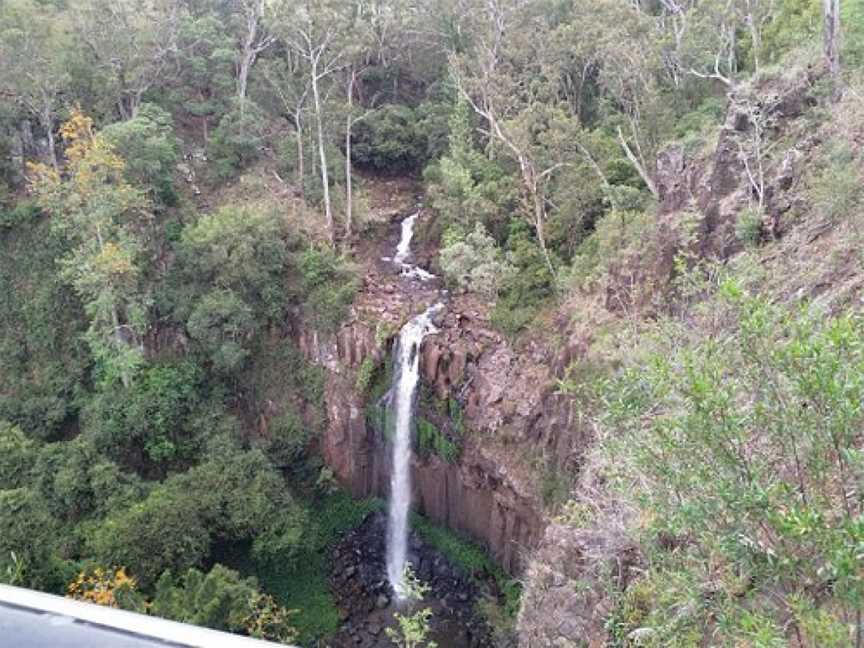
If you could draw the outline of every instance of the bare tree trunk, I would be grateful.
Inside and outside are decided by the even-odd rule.
[[[329,178],[324,140],[321,102],[318,84],[319,78],[316,59],[313,63],[311,78],[316,122],[318,153],[320,158],[325,214],[325,219],[331,246],[335,246],[336,234],[331,202],[329,183]]]
[[[348,108],[346,122],[345,146],[346,150],[345,158],[346,190],[346,236],[350,245],[350,241],[353,231],[353,194],[352,171],[352,162],[351,158],[352,154],[351,145],[353,121],[353,114],[352,116],[354,86],[356,79],[356,72],[352,69],[350,73],[347,90],[347,100]]]
[[[254,61],[255,57],[254,51],[250,48],[245,47],[239,64],[237,86],[237,96],[240,102],[241,115],[244,112],[246,95],[247,94],[248,78],[249,72]]]
[[[296,184],[301,198],[305,196],[305,180],[304,157],[303,131],[300,122],[299,117],[296,121],[295,134],[297,153]]]
[[[51,115],[50,107],[46,106],[43,109],[40,121],[42,126],[45,130],[47,134],[49,159],[54,171],[59,173],[59,167],[56,150],[56,143],[53,128],[53,122]]]
[[[626,141],[620,127],[618,129],[618,136],[619,142],[628,159],[634,166],[642,179],[655,198],[659,200],[659,193],[656,184],[645,166],[634,153]]]
[[[840,56],[841,36],[840,0],[823,0],[823,42],[824,54],[829,65],[830,72],[836,83],[839,77],[841,66]]]
[[[754,74],[758,75],[760,68],[760,60],[759,56],[761,51],[761,36],[760,27],[757,21],[754,9],[752,6],[752,0],[748,0],[747,4],[748,8],[747,18],[746,19],[750,33],[751,39],[751,44],[753,52]]]

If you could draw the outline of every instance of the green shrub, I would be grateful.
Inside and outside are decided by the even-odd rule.
[[[419,168],[423,164],[427,148],[426,139],[423,132],[418,126],[418,119],[411,107],[403,105],[387,104],[377,109],[355,124],[352,135],[352,157],[357,164],[371,167],[379,171],[394,172],[405,172]]]
[[[163,573],[157,584],[155,596],[149,607],[149,612],[153,615],[186,623],[287,643],[296,639],[296,632],[288,621],[291,612],[275,604],[272,597],[259,593],[257,579],[241,577],[239,573],[216,563],[206,575],[197,569],[190,569],[179,579],[175,579],[170,571]]]
[[[197,297],[214,289],[231,290],[255,311],[257,316],[273,321],[280,321],[286,301],[283,276],[289,258],[284,219],[273,210],[228,206],[201,217],[194,223],[184,228],[179,248],[180,274]],[[180,319],[186,319],[191,306],[180,303],[178,307]]]
[[[736,238],[747,246],[754,246],[758,245],[762,237],[763,223],[763,211],[757,207],[750,207],[741,211],[738,216],[735,226]]]
[[[73,423],[89,383],[90,355],[83,338],[87,325],[82,306],[75,294],[60,278],[56,261],[68,254],[69,244],[50,227],[50,219],[42,215],[33,203],[23,201],[10,212],[0,211],[0,368],[0,417],[16,424],[28,435],[44,439],[58,439]]]
[[[310,248],[298,256],[297,265],[300,272],[300,291],[298,297],[302,302],[304,313],[317,328],[327,332],[336,330],[344,320],[358,288],[358,280],[355,270],[333,252],[327,249]]]
[[[465,290],[477,292],[488,298],[493,299],[497,296],[501,286],[512,277],[514,270],[505,260],[503,255],[492,237],[488,235],[482,223],[476,222],[474,230],[463,237],[445,235],[445,245],[440,251],[440,262],[443,273],[449,282]]]
[[[260,148],[264,142],[264,131],[263,126],[266,122],[266,115],[252,102],[247,99],[242,113],[238,106],[234,107],[221,118],[218,125],[213,131],[208,146],[208,156],[214,167],[216,177],[222,180],[230,178],[259,158]]]
[[[834,221],[844,220],[849,221],[856,220],[862,216],[861,200],[864,195],[864,183],[860,166],[849,152],[835,154],[824,169],[815,173],[807,180],[807,196],[817,216]]]
[[[147,465],[176,465],[177,461],[189,461],[200,449],[204,431],[196,428],[193,421],[204,405],[203,383],[204,377],[199,367],[187,361],[173,364],[163,364],[146,367],[129,387],[112,386],[97,394],[88,405],[84,413],[85,434],[102,453],[124,462],[139,456],[146,458]]]
[[[355,389],[362,394],[365,394],[372,384],[376,368],[374,360],[370,357],[365,357],[358,369],[357,376],[355,383]]]
[[[608,384],[604,397],[607,459],[618,494],[638,509],[645,524],[639,532],[648,561],[657,572],[650,576],[651,590],[641,627],[651,627],[660,638],[693,636],[682,629],[692,627],[699,636],[719,618],[724,622],[712,630],[711,641],[720,644],[785,645],[786,610],[796,607],[808,616],[827,614],[840,624],[862,606],[864,587],[853,558],[864,540],[860,503],[845,495],[864,470],[864,455],[861,451],[864,410],[860,396],[864,383],[864,322],[857,316],[828,317],[814,308],[791,313],[745,293],[738,284],[726,279],[712,308],[720,321],[728,322],[729,331],[707,339],[693,339],[687,322],[663,327],[655,350]],[[622,637],[637,629],[630,624]]]
[[[215,541],[251,542],[252,554],[261,564],[290,564],[301,542],[305,516],[285,487],[284,481],[260,451],[241,451],[225,438],[218,437],[212,441],[205,461],[184,473],[172,476],[155,487],[145,499],[125,510],[116,510],[92,530],[87,539],[93,553],[102,564],[127,565],[145,588],[153,584],[166,569],[178,572],[200,565],[211,552]]]
[[[434,454],[447,463],[455,463],[458,459],[460,449],[458,445],[446,436],[430,422],[422,418],[418,418],[416,422],[417,430],[417,445],[419,452],[426,455],[430,454]]]
[[[197,342],[217,371],[230,373],[240,368],[249,356],[248,344],[258,329],[252,308],[230,289],[217,289],[206,294],[199,300],[185,324],[191,338]]]
[[[103,131],[104,138],[112,144],[125,162],[125,174],[128,181],[134,185],[148,188],[163,204],[172,205],[176,202],[176,194],[173,185],[173,177],[178,156],[178,141],[173,132],[173,121],[169,113],[154,104],[145,103],[140,106],[134,118],[106,126]]]
[[[489,556],[482,548],[464,539],[452,531],[434,524],[422,516],[411,513],[411,526],[424,540],[445,556],[447,560],[468,577],[478,579],[490,577],[496,582],[503,600],[505,613],[513,619],[518,614],[521,596],[521,587],[518,581],[511,579]]]
[[[525,226],[518,222],[514,222],[511,235],[508,240],[508,262],[517,269],[506,277],[502,284],[499,298],[492,313],[491,321],[500,331],[512,336],[529,326],[544,305],[554,294],[554,280],[541,250],[531,237]]]

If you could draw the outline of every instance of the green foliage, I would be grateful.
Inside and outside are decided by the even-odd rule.
[[[309,433],[302,420],[291,411],[274,418],[267,427],[268,437],[264,445],[264,449],[268,456],[275,465],[281,468],[296,468],[304,457],[309,439]]]
[[[241,368],[249,354],[247,347],[258,328],[252,308],[230,289],[218,289],[205,294],[197,303],[186,324],[190,337],[198,343],[204,351],[215,369],[228,374]]]
[[[835,221],[854,221],[862,217],[861,199],[864,194],[864,184],[862,184],[862,165],[845,146],[838,146],[829,151],[827,165],[811,174],[807,181],[807,196],[816,216]]]
[[[404,615],[400,613],[394,613],[394,617],[397,622],[397,628],[388,627],[384,630],[388,638],[399,648],[419,648],[423,646],[430,648],[437,648],[437,642],[427,640],[427,636],[430,630],[430,622],[432,614],[431,608],[424,608],[411,615]]]
[[[475,222],[481,222],[496,238],[503,237],[510,214],[515,208],[518,184],[513,176],[509,174],[498,164],[489,160],[475,149],[471,107],[464,101],[458,101],[453,108],[450,120],[449,152],[437,162],[427,167],[424,173],[430,201],[445,226],[451,224],[459,226],[465,231],[472,229]]]
[[[60,591],[67,580],[68,568],[62,557],[63,535],[65,530],[51,514],[44,501],[31,487],[0,489],[0,575],[10,570],[24,580],[21,584],[34,588],[51,591]]]
[[[464,237],[456,235],[450,229],[444,236],[444,246],[440,251],[440,262],[443,273],[449,282],[465,290],[477,292],[487,298],[495,299],[502,285],[514,276],[514,268],[507,263],[492,237],[488,235],[482,223],[476,222],[473,230]]]
[[[90,361],[88,350],[81,337],[87,325],[80,301],[58,276],[54,260],[68,253],[69,245],[51,229],[49,220],[40,215],[32,203],[22,202],[13,210],[0,213],[6,226],[0,226],[0,367],[0,418],[19,424],[27,434],[41,438],[56,438],[75,417],[85,388]]]
[[[315,327],[323,331],[331,332],[337,329],[344,320],[358,288],[358,280],[355,269],[348,265],[346,261],[328,249],[310,248],[298,255],[296,262],[300,275],[300,284],[298,298],[302,301],[304,314]]]
[[[383,503],[377,500],[354,501],[347,493],[339,491],[307,503],[307,515],[303,542],[293,564],[280,563],[250,566],[265,589],[274,595],[281,605],[299,612],[292,622],[299,632],[298,643],[307,645],[336,631],[340,623],[339,615],[328,579],[329,566],[327,549],[343,534],[360,525],[369,513],[383,508]]]
[[[260,148],[264,143],[264,126],[266,122],[266,115],[252,102],[247,100],[242,111],[237,105],[223,115],[212,134],[208,146],[208,157],[212,163],[217,179],[222,180],[231,178],[257,160],[260,155]]]
[[[411,526],[422,538],[445,556],[447,560],[467,576],[474,578],[491,577],[497,584],[503,601],[506,614],[514,619],[518,612],[521,595],[521,586],[517,581],[513,580],[478,546],[460,537],[452,531],[435,525],[417,514],[411,514]]]
[[[140,106],[134,118],[107,126],[103,132],[106,139],[126,162],[124,172],[128,181],[136,186],[147,187],[160,202],[167,205],[172,205],[177,201],[173,185],[173,175],[178,156],[179,143],[173,132],[173,120],[167,112],[158,106],[144,103]]]
[[[289,258],[285,238],[284,221],[272,211],[250,208],[224,207],[184,228],[179,248],[180,264],[177,276],[186,280],[167,295],[177,319],[185,322],[190,335],[215,368],[225,374],[241,368],[250,353],[256,335],[263,323],[281,321],[287,301],[282,279]]]
[[[70,250],[61,260],[61,277],[71,285],[83,302],[90,324],[85,336],[95,363],[99,379],[107,385],[120,379],[126,385],[143,362],[142,338],[147,327],[148,297],[144,288],[142,264],[148,241],[145,233],[152,219],[151,204],[142,188],[129,183],[124,176],[125,163],[105,136],[94,131],[92,120],[76,109],[61,129],[66,145],[66,163],[63,175],[44,165],[32,165],[32,187],[39,205],[52,216],[51,223],[56,232],[70,241]]]
[[[754,246],[758,245],[762,238],[763,232],[763,211],[756,206],[743,209],[739,214],[735,226],[736,238],[747,246]]]
[[[392,173],[400,172],[404,173],[419,168],[425,160],[427,143],[414,111],[410,106],[391,104],[387,104],[375,110],[354,125],[352,136],[352,158],[355,163],[381,171]]]
[[[372,384],[376,369],[375,361],[370,357],[365,357],[357,371],[357,377],[355,383],[355,387],[358,392],[362,394],[365,394]]]
[[[746,640],[774,646],[785,639],[779,629],[786,621],[766,591],[780,592],[780,608],[796,606],[810,619],[832,617],[838,623],[864,602],[864,589],[851,559],[862,541],[860,502],[849,498],[851,484],[864,469],[860,448],[864,412],[860,397],[864,364],[864,327],[859,317],[846,316],[830,318],[814,309],[791,313],[747,294],[732,280],[725,281],[713,306],[733,325],[732,334],[705,340],[692,339],[682,327],[671,327],[660,337],[658,349],[608,385],[606,425],[612,433],[607,448],[621,494],[635,504],[648,522],[641,535],[653,570],[643,583],[651,589],[639,621],[626,621],[626,635],[642,626],[659,637],[700,636],[715,618],[724,619],[711,640],[730,644]],[[694,600],[709,586],[717,596],[682,609],[681,601]],[[664,550],[661,538],[671,539],[678,551]]]
[[[200,369],[193,362],[152,365],[145,368],[128,388],[109,387],[96,394],[84,412],[85,432],[99,450],[119,461],[134,457],[142,457],[150,465],[173,465],[191,460],[200,451],[204,433],[209,432],[202,420],[206,405],[202,384],[204,377]]]
[[[435,425],[423,418],[416,419],[417,435],[417,446],[420,453],[427,455],[433,453],[447,463],[455,463],[460,455],[460,448],[458,444],[443,434]]]
[[[169,570],[164,572],[156,585],[154,597],[149,606],[149,612],[154,615],[178,621],[285,643],[293,641],[296,637],[296,632],[289,622],[290,611],[277,605],[270,596],[258,592],[258,582],[253,578],[242,578],[239,573],[216,563],[207,574],[193,568],[187,571],[181,579],[175,579]]]
[[[500,295],[493,311],[491,321],[498,329],[511,336],[516,334],[530,325],[542,307],[554,294],[554,278],[550,272],[542,252],[521,223],[516,221],[508,241],[508,261],[516,270],[508,275],[502,283]]]
[[[257,313],[269,319],[277,320],[281,317],[284,301],[282,281],[288,254],[284,219],[274,211],[250,207],[227,206],[200,218],[195,223],[183,229],[180,251],[183,275],[199,294],[206,292],[199,286],[213,287],[224,290],[232,290]]]
[[[134,574],[145,587],[153,583],[164,570],[180,571],[202,564],[216,540],[251,541],[253,556],[263,564],[280,563],[290,564],[300,542],[305,516],[285,488],[279,475],[259,451],[241,451],[217,439],[210,451],[208,460],[184,473],[172,476],[155,487],[148,497],[125,511],[114,512],[96,527],[88,541],[96,557],[104,564],[134,565]]]

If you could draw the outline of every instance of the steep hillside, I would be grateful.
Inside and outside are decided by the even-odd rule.
[[[560,378],[560,391],[575,397],[583,422],[577,434],[587,445],[578,483],[552,520],[529,563],[519,627],[520,646],[691,645],[710,634],[712,645],[848,645],[844,621],[855,628],[855,585],[842,585],[831,543],[843,541],[860,503],[853,477],[843,477],[844,465],[855,474],[861,467],[841,446],[860,447],[860,309],[864,294],[861,215],[863,123],[861,97],[853,90],[837,105],[826,97],[820,70],[760,78],[733,91],[722,128],[697,144],[669,146],[658,156],[659,209],[655,218],[616,233],[618,245],[607,264],[559,310],[568,323],[574,352]],[[754,119],[763,120],[763,185],[752,183],[741,150],[754,142]],[[841,611],[834,621],[808,607],[814,599]],[[802,411],[827,406],[833,413],[811,421]],[[721,417],[730,405],[741,413],[724,428]],[[748,210],[763,191],[764,210],[759,217]],[[784,495],[788,481],[798,479],[800,493]],[[835,425],[846,435],[842,442],[825,429]],[[844,509],[843,499],[852,496],[859,503]],[[819,384],[800,385],[810,373]],[[639,392],[655,400],[639,404]],[[725,484],[725,470],[738,474]],[[788,365],[786,353],[801,354]]]

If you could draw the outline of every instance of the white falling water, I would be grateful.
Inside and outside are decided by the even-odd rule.
[[[406,562],[408,530],[408,516],[411,498],[411,482],[410,467],[412,426],[414,399],[419,376],[419,347],[424,337],[437,331],[431,319],[443,305],[437,304],[409,321],[401,330],[396,352],[394,382],[391,394],[391,406],[394,420],[393,451],[388,525],[387,566],[388,579],[399,599],[404,595],[402,579]]]
[[[402,328],[395,353],[394,380],[390,394],[390,410],[394,424],[391,487],[388,517],[387,566],[388,579],[398,599],[404,598],[403,577],[407,557],[408,517],[411,500],[411,477],[410,470],[412,429],[414,401],[419,375],[419,349],[424,337],[437,331],[432,321],[433,317],[444,305],[436,304],[412,319]],[[409,278],[431,279],[433,275],[407,262],[415,224],[419,211],[402,221],[400,240],[392,262],[401,268],[401,274]]]
[[[414,227],[420,212],[418,211],[404,219],[401,223],[401,233],[400,240],[397,246],[395,255],[392,259],[392,263],[401,269],[401,275],[408,278],[416,278],[422,281],[427,281],[434,278],[433,274],[421,268],[406,262],[411,253],[410,248],[414,233]]]

